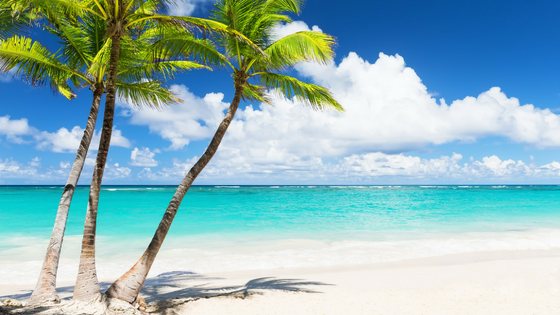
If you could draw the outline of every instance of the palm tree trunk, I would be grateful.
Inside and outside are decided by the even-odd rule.
[[[151,242],[141,258],[131,269],[122,276],[107,290],[106,295],[110,298],[117,298],[132,303],[135,301],[141,289],[158,252],[162,245],[183,198],[194,181],[215,154],[233,118],[241,100],[244,84],[236,84],[236,90],[234,98],[225,117],[222,121],[208,147],[202,156],[190,170],[180,184],[169,205],[155,233]]]
[[[79,147],[59,204],[55,223],[41,271],[37,284],[29,300],[29,304],[34,305],[41,304],[47,302],[59,302],[59,298],[56,290],[56,278],[63,238],[70,206],[73,195],[86,159],[87,154],[94,132],[101,98],[104,92],[104,88],[102,84],[98,84],[92,87],[93,91],[93,100],[87,124]]]
[[[97,213],[100,190],[102,179],[110,145],[113,123],[116,92],[116,77],[120,52],[121,40],[120,36],[115,36],[112,40],[112,44],[108,70],[106,99],[102,132],[94,172],[92,179],[85,222],[79,268],[76,284],[73,296],[74,299],[87,301],[96,298],[100,293],[100,288],[96,272],[95,257],[95,242]]]

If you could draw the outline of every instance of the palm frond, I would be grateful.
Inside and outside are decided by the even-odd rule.
[[[269,65],[271,69],[284,69],[292,67],[296,64],[303,61],[310,62],[317,62],[325,64],[332,60],[334,56],[333,48],[335,41],[333,37],[327,34],[311,31],[302,31],[284,37],[276,41],[264,50],[270,57],[262,62]]]
[[[89,0],[33,0],[33,5],[38,7],[41,9],[43,17],[50,21],[56,21],[59,14],[63,14],[69,18],[77,18],[89,14],[93,14],[103,19],[107,18],[106,12],[100,9],[95,3],[95,1]],[[10,2],[15,0],[6,0]]]
[[[272,14],[280,12],[292,12],[296,14],[300,14],[302,7],[304,3],[304,0],[267,0],[264,5],[264,12]]]
[[[153,52],[154,59],[159,59],[180,58],[185,59],[190,58],[202,64],[215,67],[223,67],[228,63],[227,58],[218,51],[210,39],[197,39],[191,34],[183,32],[174,32],[166,34],[153,44],[151,48]]]
[[[10,7],[4,6],[0,6],[0,40],[6,39],[16,34],[23,32],[30,23],[30,19],[28,18],[26,14],[22,14],[14,15],[13,11]]]
[[[167,89],[158,81],[149,81],[147,82],[127,83],[117,82],[117,94],[120,100],[122,101],[138,107],[148,107],[157,109],[161,109],[162,106],[182,102],[182,100],[173,95],[173,93]]]
[[[72,25],[63,19],[59,19],[56,24],[52,26],[46,24],[45,28],[52,34],[58,37],[62,46],[62,55],[64,58],[66,63],[72,68],[77,68],[89,65],[92,60],[92,57],[86,49],[89,44],[89,39],[83,28]]]
[[[107,38],[103,45],[99,50],[93,59],[87,71],[90,75],[96,78],[102,77],[103,73],[103,69],[107,68],[108,63],[110,58],[110,54],[112,42],[110,38]]]
[[[258,74],[258,79],[260,79],[262,85],[275,90],[279,95],[288,99],[294,98],[298,101],[310,106],[316,110],[333,109],[340,111],[345,111],[342,107],[334,98],[328,90],[322,87],[313,84],[302,82],[290,76],[273,73],[262,72]]]
[[[256,53],[263,55],[266,55],[261,48],[240,32],[222,23],[207,19],[193,17],[173,16],[154,14],[153,15],[147,14],[135,14],[130,17],[131,21],[128,25],[132,25],[146,20],[150,20],[154,22],[166,24],[178,28],[182,28],[191,31],[195,30],[212,33],[217,33],[223,36],[226,36],[249,46]]]
[[[266,103],[270,105],[273,105],[272,100],[267,94],[267,88],[264,86],[259,85],[255,85],[247,83],[243,91],[243,96],[244,100],[252,101],[256,101]]]
[[[117,80],[121,82],[134,82],[139,81],[145,78],[155,79],[159,79],[166,81],[174,78],[175,73],[180,72],[185,72],[189,70],[205,68],[211,70],[211,68],[191,61],[172,60],[168,61],[164,61],[142,63],[132,67],[126,67],[117,74]]]
[[[87,81],[89,80],[80,73],[75,71],[59,61],[50,51],[39,43],[23,36],[14,36],[0,42],[0,73],[4,73],[12,69],[17,68],[15,75],[30,84],[36,86],[46,85],[48,82],[52,89],[60,92],[59,86],[65,86],[63,90],[69,89],[65,83],[71,79]],[[68,97],[69,93],[62,93]]]

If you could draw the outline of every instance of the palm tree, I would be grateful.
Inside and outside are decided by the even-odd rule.
[[[18,67],[16,75],[33,84],[37,85],[49,82],[52,87],[70,99],[76,96],[66,82],[73,81],[75,86],[80,87],[89,86],[93,94],[93,100],[88,121],[79,148],[60,201],[54,228],[37,285],[30,299],[30,304],[38,304],[49,301],[58,301],[56,290],[56,277],[61,247],[70,205],[76,185],[81,174],[94,131],[101,98],[105,91],[106,62],[111,45],[110,40],[104,39],[105,25],[98,17],[90,15],[83,18],[83,24],[73,25],[61,15],[46,28],[61,40],[62,45],[61,54],[57,55],[50,52],[38,42],[34,42],[28,38],[16,36],[0,42],[0,73]],[[122,63],[126,65],[125,69],[117,74],[117,92],[120,97],[137,106],[158,107],[165,104],[169,104],[179,101],[157,79],[173,78],[174,72],[206,67],[193,62],[182,60],[171,60],[161,53],[155,54],[150,49],[149,43],[153,40],[154,34],[148,30],[142,33],[134,42],[129,38],[123,38]]]
[[[25,27],[31,23],[33,19],[33,14],[29,12],[14,13],[12,7],[2,4],[0,4],[0,41],[8,38],[25,30]]]
[[[100,292],[99,284],[97,279],[95,263],[95,238],[98,204],[101,184],[110,144],[114,114],[115,101],[117,86],[116,82],[123,39],[128,36],[134,40],[136,35],[146,29],[152,27],[160,29],[159,34],[164,36],[165,30],[171,27],[182,28],[186,30],[199,29],[205,32],[217,32],[237,38],[250,46],[252,43],[239,33],[218,22],[210,20],[190,17],[180,17],[168,16],[160,13],[165,13],[169,4],[173,4],[174,0],[33,0],[33,4],[41,9],[42,13],[49,20],[55,20],[61,9],[66,17],[74,17],[76,23],[80,23],[83,16],[89,14],[99,17],[105,24],[105,35],[111,43],[108,56],[105,87],[106,93],[105,109],[99,147],[91,183],[84,229],[78,275],[74,293],[74,299],[81,300],[91,300],[96,298]],[[4,0],[8,5],[22,3],[30,0]],[[253,45],[253,50],[259,51],[259,48]]]
[[[267,102],[272,102],[266,95],[266,90],[274,90],[280,95],[287,98],[294,98],[316,109],[328,109],[344,110],[327,89],[316,85],[302,82],[292,77],[278,73],[278,71],[289,69],[299,62],[312,61],[326,63],[332,60],[334,39],[326,34],[314,32],[299,32],[273,41],[273,28],[280,22],[290,22],[287,12],[299,13],[303,0],[219,0],[213,13],[213,18],[242,34],[262,49],[266,54],[260,54],[245,43],[228,36],[220,36],[217,41],[225,55],[216,53],[216,58],[222,57],[225,64],[232,68],[235,92],[234,97],[226,114],[205,152],[185,176],[171,200],[150,244],[138,262],[105,292],[108,297],[121,299],[130,303],[135,301],[176,214],[181,202],[189,188],[216,152],[233,118],[242,98]],[[183,45],[190,45],[188,41],[181,42],[180,38],[167,43],[163,41],[159,43],[162,47],[179,52]],[[254,80],[255,84],[248,82]]]

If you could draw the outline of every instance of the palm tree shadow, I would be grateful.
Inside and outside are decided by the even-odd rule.
[[[302,280],[300,279],[280,279],[272,277],[264,277],[253,279],[244,284],[238,285],[216,286],[211,281],[222,280],[224,278],[210,277],[190,272],[171,272],[162,274],[146,280],[144,287],[141,292],[141,296],[148,302],[172,299],[184,299],[188,300],[221,296],[225,296],[246,297],[253,294],[260,294],[264,291],[270,290],[311,293],[322,293],[312,287],[331,285],[326,283]],[[64,287],[58,287],[57,291],[62,301],[71,300],[74,286],[66,286]],[[26,290],[21,293],[9,295],[0,296],[0,300],[9,298],[22,301],[29,299],[33,290]],[[103,281],[100,285],[102,292],[106,291],[112,283]]]
[[[210,280],[218,280],[221,278],[212,278],[194,274],[187,276],[183,276],[183,279],[176,277],[163,280],[161,279],[148,279],[141,293],[147,302],[171,299],[192,299],[207,298],[219,296],[228,296],[245,297],[255,293],[260,295],[264,291],[270,290],[311,293],[322,293],[310,287],[323,286],[333,284],[295,279],[279,279],[272,277],[264,277],[253,279],[242,285],[218,286],[207,283],[188,286],[184,281],[195,280],[203,281]]]
[[[74,286],[65,286],[63,287],[57,287],[56,289],[61,301],[71,300],[74,289]],[[0,296],[0,299],[8,299],[8,298],[17,300],[21,301],[29,299],[33,291],[34,290],[20,290],[21,293],[8,295]],[[109,288],[112,283],[108,282],[101,282],[99,284],[102,292]]]

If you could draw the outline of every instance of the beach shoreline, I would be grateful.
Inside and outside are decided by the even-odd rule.
[[[476,252],[385,263],[307,268],[283,268],[200,274],[179,271],[148,279],[141,294],[149,304],[148,313],[161,314],[168,312],[172,314],[554,314],[560,307],[560,249],[544,250]],[[13,286],[1,285],[0,290],[0,299],[13,298],[24,301],[34,287],[29,285]],[[71,295],[71,283],[59,283],[61,298],[67,300]],[[106,286],[110,284],[110,279],[100,279]]]

